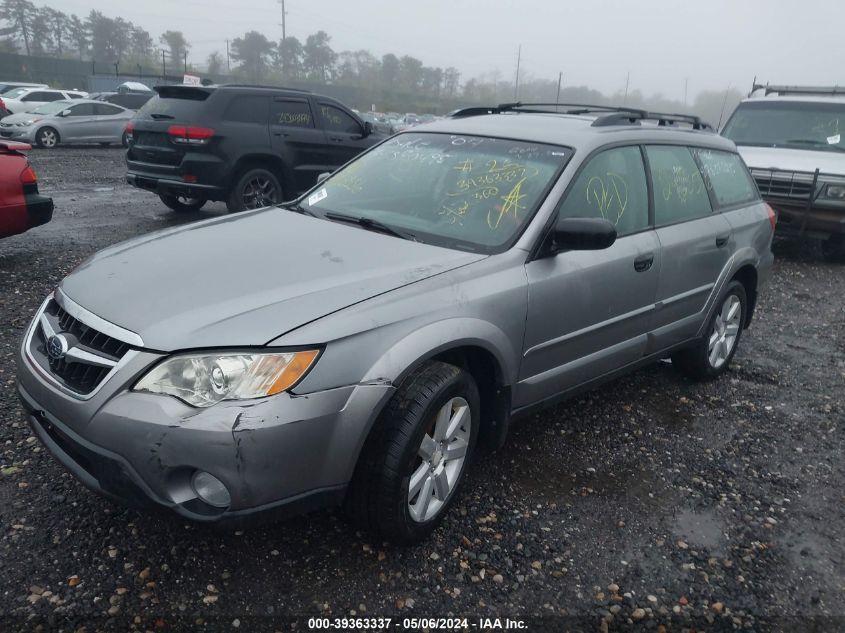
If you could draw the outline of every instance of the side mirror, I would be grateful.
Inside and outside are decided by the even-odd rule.
[[[371,122],[367,121],[365,121],[363,125],[364,125],[363,130],[363,137],[365,138],[373,134],[373,126]]]
[[[615,226],[607,220],[599,218],[560,218],[554,228],[552,238],[551,252],[555,253],[566,250],[602,250],[610,247],[616,241],[617,235]]]
[[[316,180],[317,184],[318,184],[328,179],[331,174],[331,172],[323,172],[318,175]]]
[[[67,110],[61,111],[59,114],[60,117],[65,117],[70,116],[72,110],[68,109]]]

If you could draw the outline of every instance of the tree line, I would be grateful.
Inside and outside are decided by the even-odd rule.
[[[668,112],[694,112],[714,123],[731,111],[742,96],[738,90],[700,92],[691,105],[659,95],[646,96],[636,90],[607,95],[585,86],[559,86],[557,79],[538,78],[523,72],[518,86],[497,71],[464,80],[456,67],[429,67],[413,56],[389,53],[379,57],[364,49],[336,52],[331,45],[331,36],[322,30],[308,36],[304,41],[292,36],[276,41],[254,30],[232,40],[226,54],[219,50],[211,53],[200,65],[188,64],[191,45],[181,31],[170,29],[156,38],[143,28],[119,17],[113,19],[94,9],[84,18],[45,6],[37,6],[30,0],[0,0],[0,52],[20,52],[30,55],[93,60],[132,72],[135,67],[160,68],[163,50],[167,70],[173,74],[198,68],[215,77],[231,76],[248,82],[278,84],[294,81],[320,84],[333,83],[357,87],[374,96],[383,93],[423,94],[427,102],[493,104],[515,100],[553,102],[560,98],[561,102],[624,105]]]

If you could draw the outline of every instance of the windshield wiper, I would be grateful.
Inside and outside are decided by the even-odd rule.
[[[281,208],[305,215],[308,215],[312,217],[317,217],[316,214],[309,210],[304,208],[300,203],[293,202],[280,205]]]
[[[829,148],[833,149],[837,151],[843,151],[843,149],[837,145],[813,139],[792,139],[785,142],[788,144],[802,144],[821,147]]]
[[[379,232],[403,239],[413,241],[417,241],[416,237],[412,234],[398,230],[379,221],[370,218],[350,216],[332,212],[326,212],[325,217],[330,220],[355,224],[368,230]]]

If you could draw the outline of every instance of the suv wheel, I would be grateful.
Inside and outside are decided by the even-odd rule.
[[[697,379],[708,379],[716,377],[726,371],[736,351],[742,332],[742,328],[746,318],[747,295],[744,287],[739,281],[733,280],[722,294],[717,304],[718,307],[712,316],[705,331],[705,335],[694,347],[672,354],[672,363],[685,374]]]
[[[51,149],[57,146],[59,142],[59,135],[57,131],[50,127],[45,127],[38,131],[36,138],[37,145],[41,148]]]
[[[459,367],[431,360],[407,377],[382,413],[364,447],[344,505],[347,513],[356,526],[395,543],[410,544],[423,540],[438,526],[457,496],[477,442],[480,405],[478,390],[472,377]]]
[[[198,211],[204,206],[207,201],[205,198],[194,198],[183,196],[179,196],[168,194],[159,194],[161,201],[172,210],[178,212],[187,212]]]
[[[838,263],[845,263],[845,235],[833,235],[822,241],[822,254],[824,259],[829,262]]]
[[[281,186],[276,176],[268,170],[263,168],[254,168],[246,171],[238,179],[227,200],[227,207],[230,213],[261,208],[280,203],[284,200]]]

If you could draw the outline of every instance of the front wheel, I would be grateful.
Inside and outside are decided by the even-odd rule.
[[[284,200],[282,188],[276,176],[268,170],[263,168],[254,168],[246,171],[238,178],[226,201],[229,212],[236,212],[262,208],[280,203]]]
[[[845,263],[845,235],[836,234],[829,237],[823,241],[821,246],[823,258],[828,262],[837,263]]]
[[[59,137],[58,133],[54,128],[46,127],[38,131],[36,138],[36,143],[40,148],[51,149],[57,146],[59,142]]]
[[[681,371],[691,377],[699,380],[714,378],[727,370],[738,346],[746,316],[747,304],[747,294],[744,286],[738,281],[734,280],[724,290],[717,303],[717,307],[711,318],[705,331],[705,335],[694,347],[672,354],[672,363]]]
[[[425,539],[440,523],[457,497],[477,442],[480,406],[478,389],[472,377],[462,369],[442,362],[430,361],[409,375],[382,413],[364,447],[344,505],[347,513],[356,526],[393,543],[412,544]]]
[[[200,210],[204,206],[207,201],[205,198],[193,198],[185,196],[179,196],[168,194],[160,194],[159,196],[162,202],[173,211],[180,212],[191,212]]]

